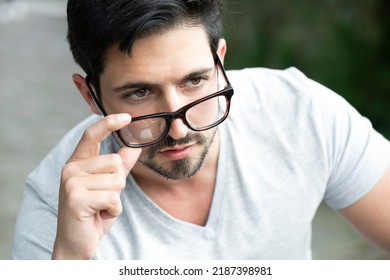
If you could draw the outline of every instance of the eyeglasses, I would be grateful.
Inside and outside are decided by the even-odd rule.
[[[226,82],[226,86],[223,89],[192,102],[186,105],[174,112],[157,113],[134,117],[129,125],[115,132],[121,142],[126,146],[133,148],[140,148],[153,145],[163,140],[168,135],[172,121],[180,118],[187,127],[194,131],[202,131],[210,129],[222,123],[228,116],[230,108],[230,104],[234,91],[229,81],[220,59],[215,54],[215,60],[217,68],[217,76],[219,67]],[[108,116],[101,103],[90,85],[89,79],[87,75],[86,83],[90,91],[92,98],[104,116]]]

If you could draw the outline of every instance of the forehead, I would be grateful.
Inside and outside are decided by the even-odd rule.
[[[194,69],[201,67],[209,66],[213,64],[213,57],[207,35],[203,28],[199,27],[186,27],[181,26],[162,33],[155,34],[139,39],[135,41],[130,55],[120,52],[117,45],[110,48],[107,54],[105,62],[105,68],[101,76],[101,83],[105,80],[124,80],[129,79],[133,80],[146,79],[157,79],[152,82],[160,82],[176,76],[181,72],[183,74]]]

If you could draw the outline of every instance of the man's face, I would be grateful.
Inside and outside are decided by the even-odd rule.
[[[187,104],[200,98],[206,93],[210,94],[218,90],[216,66],[210,48],[207,36],[203,29],[199,27],[180,27],[157,35],[153,35],[136,40],[130,56],[120,52],[117,46],[112,47],[109,51],[106,58],[105,69],[100,77],[101,95],[102,104],[108,114],[127,112],[133,117],[162,112],[173,112]],[[169,179],[180,179],[189,177],[196,173],[203,163],[216,132],[216,128],[200,132],[194,132],[187,127],[181,119],[175,119],[172,123],[167,138],[153,146],[143,148],[139,161],[152,170]]]

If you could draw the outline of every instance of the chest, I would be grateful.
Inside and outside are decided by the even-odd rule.
[[[305,258],[310,246],[311,219],[315,210],[304,206],[304,198],[297,195],[290,204],[291,197],[273,196],[265,196],[260,192],[252,191],[241,185],[232,184],[233,181],[217,189],[213,201],[212,207],[206,207],[202,210],[194,199],[193,207],[188,203],[174,202],[170,205],[164,206],[169,210],[164,210],[153,201],[146,197],[133,192],[128,202],[124,200],[124,211],[108,235],[103,241],[99,257],[104,258],[137,259],[265,259],[296,259]],[[197,222],[205,224],[200,226]],[[110,256],[112,251],[114,257]]]
[[[174,218],[181,221],[192,224],[201,226],[205,225],[209,216],[213,198],[214,186],[209,184],[210,185],[203,185],[198,188],[190,189],[175,193],[151,194],[149,197],[155,204],[165,212]]]

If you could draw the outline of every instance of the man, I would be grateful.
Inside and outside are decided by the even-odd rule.
[[[82,122],[68,134],[29,177],[17,222],[13,253],[16,259],[305,259],[311,258],[311,223],[318,207],[323,199],[375,243],[390,251],[390,144],[373,127],[341,98],[293,68],[283,71],[258,69],[224,72],[223,63],[227,46],[221,35],[221,1],[193,0],[90,1],[70,0],[68,4],[69,43],[75,59],[88,76],[73,75],[73,81],[95,115]]]

